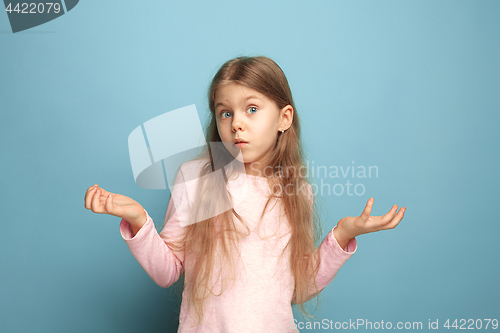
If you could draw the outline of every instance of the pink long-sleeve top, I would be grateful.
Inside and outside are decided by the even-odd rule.
[[[291,303],[294,290],[294,281],[289,262],[289,252],[285,252],[285,256],[280,259],[280,254],[290,238],[290,234],[286,216],[279,205],[269,205],[258,231],[257,225],[267,199],[268,187],[266,178],[242,174],[235,180],[229,181],[227,187],[235,201],[234,209],[249,225],[252,234],[240,240],[239,247],[241,259],[238,263],[238,279],[218,297],[212,296],[206,304],[202,321],[195,327],[194,309],[187,307],[187,290],[183,292],[178,332],[299,332],[295,326]],[[132,253],[149,276],[160,286],[166,288],[175,283],[183,272],[187,281],[192,274],[189,255],[174,250],[169,246],[169,242],[183,240],[186,228],[181,225],[180,220],[189,209],[187,195],[174,187],[165,218],[166,223],[160,234],[156,230],[153,221],[146,211],[147,221],[134,237],[128,222],[122,219],[120,226],[120,233]],[[319,246],[320,266],[316,279],[317,285],[320,291],[331,282],[340,268],[357,249],[356,239],[351,239],[344,251],[338,244],[332,232],[330,231]],[[176,184],[182,183],[184,163],[177,175]],[[220,279],[219,286],[214,288],[216,294],[220,287]],[[172,202],[176,197],[175,206]]]

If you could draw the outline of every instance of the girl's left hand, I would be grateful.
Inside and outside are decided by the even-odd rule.
[[[367,203],[363,212],[360,216],[354,217],[345,217],[338,222],[337,228],[334,230],[336,238],[339,244],[344,248],[341,243],[347,244],[349,240],[359,235],[384,230],[395,228],[403,218],[406,208],[404,207],[397,212],[398,206],[394,205],[388,213],[382,216],[371,216],[371,212],[374,199],[370,198]]]

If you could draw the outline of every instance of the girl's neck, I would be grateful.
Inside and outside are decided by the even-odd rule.
[[[265,177],[265,175],[262,167],[261,167],[259,162],[255,162],[251,163],[245,163],[245,170],[247,175],[258,177]]]

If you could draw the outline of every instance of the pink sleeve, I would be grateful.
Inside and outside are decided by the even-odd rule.
[[[339,270],[343,265],[355,252],[357,248],[357,242],[355,238],[351,239],[345,249],[345,250],[341,248],[334,236],[333,231],[336,227],[336,225],[324,239],[319,248],[320,264],[318,273],[316,279],[318,290],[324,289],[334,278]]]
[[[351,239],[344,250],[340,246],[334,236],[333,231],[336,227],[336,225],[328,234],[322,242],[317,250],[319,251],[320,264],[319,267],[318,274],[316,275],[317,291],[312,292],[309,299],[314,297],[330,283],[332,282],[338,271],[343,265],[355,252],[357,248],[357,242],[355,238]],[[312,206],[314,203],[314,196],[312,192],[312,188],[310,186],[308,195],[311,200]]]
[[[179,222],[177,210],[174,208],[173,197],[181,194],[179,189],[182,187],[175,187],[170,198],[165,220],[166,222],[162,231],[158,234],[152,219],[146,211],[147,221],[137,233],[134,237],[131,232],[129,221],[122,219],[120,225],[120,233],[133,255],[152,280],[161,287],[167,288],[177,281],[184,270],[184,253],[181,251],[175,252],[168,244],[172,242],[182,242],[184,238],[186,228],[182,227]],[[176,182],[180,180],[180,171]]]

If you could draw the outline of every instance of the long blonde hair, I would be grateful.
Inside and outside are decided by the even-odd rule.
[[[319,267],[319,256],[315,248],[321,238],[321,227],[308,176],[296,171],[305,169],[304,161],[305,157],[301,144],[299,119],[288,82],[281,68],[272,60],[266,57],[238,57],[224,63],[214,77],[209,88],[208,97],[210,113],[207,125],[206,142],[221,142],[217,127],[214,100],[218,87],[223,83],[234,82],[258,91],[274,101],[280,109],[288,105],[292,106],[294,115],[290,128],[283,133],[279,133],[274,151],[262,165],[271,166],[264,169],[271,193],[261,216],[261,221],[268,206],[273,198],[280,202],[288,220],[291,233],[289,241],[282,253],[289,247],[290,256],[289,261],[295,284],[292,304],[300,304],[299,311],[303,314],[312,317],[304,307],[304,303],[318,294],[315,278]],[[199,323],[203,316],[205,301],[210,295],[219,296],[234,280],[237,274],[235,261],[239,257],[238,246],[239,237],[250,234],[250,229],[244,220],[233,208],[212,218],[188,225],[184,242],[180,244],[168,244],[176,250],[183,250],[187,258],[191,258],[192,276],[185,276],[184,287],[188,294],[188,307],[194,306]],[[197,205],[191,215],[195,216],[206,213],[199,210],[213,207],[213,203],[224,196],[230,196],[225,183],[209,181],[199,183],[196,200],[203,204]],[[229,176],[223,167],[234,159],[227,150],[221,149],[216,154],[210,144],[207,150],[200,156],[208,161],[202,169],[200,177],[221,169],[227,182]],[[221,280],[221,293],[214,294],[215,281]],[[244,233],[235,226],[235,217],[248,232]],[[305,185],[310,191],[302,191]],[[218,273],[213,271],[215,267],[219,267]]]

